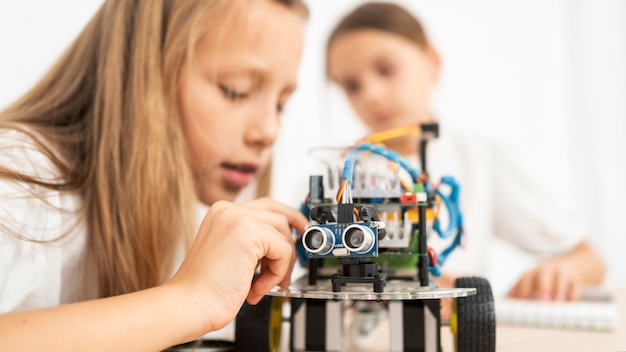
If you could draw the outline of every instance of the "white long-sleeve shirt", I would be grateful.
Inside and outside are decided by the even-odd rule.
[[[497,140],[464,133],[442,126],[441,137],[428,144],[428,161],[431,179],[436,180],[442,175],[453,175],[461,185],[461,207],[464,217],[464,226],[466,233],[465,247],[451,254],[444,269],[454,273],[481,274],[490,279],[495,292],[502,294],[515,283],[522,273],[541,259],[569,252],[586,237],[588,231],[585,218],[575,192],[565,181],[567,175],[555,176],[561,170],[557,170],[555,160],[529,152],[527,146],[530,140]]]
[[[0,313],[46,307],[72,302],[90,297],[84,286],[86,239],[85,223],[77,216],[81,198],[75,193],[55,191],[23,182],[18,182],[0,178]],[[9,130],[0,130],[0,165],[45,180],[51,180],[59,174],[45,155],[40,152],[29,137],[20,132]]]

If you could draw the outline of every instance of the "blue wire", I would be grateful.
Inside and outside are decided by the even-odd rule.
[[[414,167],[411,163],[399,154],[392,150],[385,147],[369,143],[364,143],[356,145],[346,158],[342,174],[342,178],[348,179],[348,186],[352,187],[352,180],[354,167],[358,154],[362,151],[368,151],[372,153],[386,158],[389,160],[398,164],[408,172],[416,183],[419,179],[420,173],[418,169]]]
[[[441,238],[448,238],[456,232],[456,236],[451,244],[440,253],[437,258],[437,264],[442,265],[453,250],[460,245],[463,232],[463,217],[461,213],[459,204],[460,186],[452,176],[445,176],[441,178],[441,183],[449,185],[451,187],[451,191],[449,195],[444,195],[439,189],[436,191],[448,210],[449,218],[449,224],[448,229],[444,232],[438,219],[433,223],[433,228]]]
[[[437,256],[437,265],[441,266],[442,265],[443,265],[448,256],[454,249],[460,245],[463,233],[462,227],[461,229],[460,227],[453,242]]]
[[[449,217],[449,226],[444,232],[438,219],[433,224],[434,229],[441,238],[447,238],[451,236],[456,232],[456,236],[451,244],[438,255],[437,263],[430,263],[429,270],[434,276],[441,276],[441,271],[439,266],[443,265],[448,256],[454,249],[460,245],[463,232],[463,218],[460,209],[459,202],[460,186],[452,176],[443,176],[440,182],[451,186],[451,191],[449,195],[445,195],[439,189],[436,192],[442,200],[448,211]],[[356,146],[348,155],[345,162],[342,174],[342,178],[348,180],[347,187],[352,187],[353,172],[357,157],[361,151],[368,151],[374,154],[384,157],[389,160],[398,164],[409,173],[414,182],[419,182],[420,171],[403,157],[394,151],[385,147],[369,143],[363,143]],[[426,184],[426,191],[430,192],[430,185]]]
[[[361,150],[357,149],[353,149],[348,155],[344,164],[344,166],[342,174],[342,179],[347,179],[348,181],[348,187],[352,187],[352,178],[354,167],[357,157]]]
[[[434,266],[429,266],[429,269],[430,273],[436,277],[437,277],[441,276],[441,272],[440,268],[436,265]]]

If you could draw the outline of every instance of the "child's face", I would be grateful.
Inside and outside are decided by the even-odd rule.
[[[331,79],[342,87],[352,106],[364,123],[374,131],[378,131],[432,120],[429,102],[431,90],[437,78],[439,67],[439,59],[437,53],[431,49],[424,50],[414,43],[398,35],[389,32],[367,29],[363,29],[339,35],[330,45],[328,55],[328,71]]]
[[[192,159],[192,166],[200,200],[208,204],[221,200],[233,200],[242,188],[267,166],[271,155],[271,149],[279,130],[280,110],[296,87],[297,71],[302,49],[304,20],[295,12],[279,4],[266,0],[254,0],[247,3],[245,7],[234,8],[238,13],[229,21],[223,21],[200,39],[190,60],[182,67],[179,94],[184,127]]]

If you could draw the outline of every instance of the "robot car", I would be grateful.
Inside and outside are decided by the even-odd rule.
[[[456,352],[495,351],[495,315],[493,298],[489,282],[481,277],[458,277],[453,288],[439,288],[433,278],[441,274],[440,266],[463,239],[463,223],[459,203],[460,188],[453,177],[443,177],[435,183],[429,179],[426,158],[428,142],[439,135],[438,124],[422,124],[383,132],[366,137],[342,154],[343,168],[328,166],[326,179],[321,175],[311,175],[309,181],[309,194],[302,210],[311,220],[311,224],[298,239],[297,247],[301,262],[308,267],[308,275],[296,281],[287,289],[274,288],[257,306],[244,304],[237,318],[235,344],[237,351],[275,351],[278,347],[283,317],[283,302],[289,301],[289,349],[293,351],[343,351],[345,336],[344,316],[349,305],[364,312],[373,307],[383,307],[388,312],[389,332],[388,351],[441,351],[440,328],[444,323],[440,314],[441,300],[449,298],[453,303],[453,311],[448,322],[454,336]],[[386,139],[403,135],[417,135],[419,145],[419,168],[383,144]],[[428,245],[434,235],[447,244],[438,253]]]

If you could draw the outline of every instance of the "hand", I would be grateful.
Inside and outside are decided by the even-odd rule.
[[[576,270],[576,266],[571,264],[568,259],[560,258],[546,261],[534,268],[524,273],[514,287],[510,290],[508,295],[513,298],[548,300],[579,300],[583,283],[583,279],[580,273]]]
[[[257,303],[267,291],[278,284],[284,287],[289,284],[290,272],[295,261],[295,252],[291,232],[292,227],[302,233],[308,223],[306,218],[295,209],[266,198],[237,205],[223,201],[213,204],[203,221],[197,236],[178,272],[166,284],[183,288],[188,299],[186,303],[193,306],[201,321],[205,322],[202,328],[203,332],[222,328],[235,317],[246,298],[251,304]],[[260,264],[261,271],[258,277],[252,282],[256,267]]]
[[[453,298],[443,298],[439,301],[441,302],[440,317],[443,320],[448,320],[452,312],[452,308]],[[448,274],[443,274],[437,278],[438,287],[443,288],[454,288],[454,284],[456,277]]]

